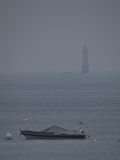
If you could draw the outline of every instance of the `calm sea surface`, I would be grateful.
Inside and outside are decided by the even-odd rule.
[[[37,74],[23,73],[25,74],[0,74],[0,160],[119,160],[120,158],[120,74],[115,73],[82,75],[78,73],[71,73],[47,74],[43,73]],[[19,129],[42,130],[52,125],[58,125],[65,128],[72,129],[77,129],[84,128],[86,132],[90,135],[90,138],[85,140],[25,140],[25,138],[19,135]],[[13,136],[13,140],[5,140],[4,137],[7,132],[11,132]],[[27,118],[27,121],[23,121]]]

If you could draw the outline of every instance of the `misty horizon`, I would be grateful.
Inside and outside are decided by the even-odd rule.
[[[10,0],[0,0],[0,20],[1,24],[0,35],[0,72],[81,72],[82,58],[82,50],[84,45],[86,44],[88,49],[89,56],[89,60],[90,72],[101,72],[120,71],[120,17],[119,19],[120,11],[120,0],[111,1],[113,0],[106,1],[108,0],[90,0],[92,1],[86,0],[68,0],[64,0],[59,1],[51,0],[52,1],[44,0],[28,0],[22,1]]]

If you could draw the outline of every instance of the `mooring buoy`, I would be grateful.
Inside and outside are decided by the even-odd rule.
[[[12,139],[12,135],[9,131],[7,134],[6,132],[5,139],[8,140],[12,140],[13,138]]]

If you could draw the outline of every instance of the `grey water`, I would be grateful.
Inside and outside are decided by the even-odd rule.
[[[19,73],[9,74],[1,73],[0,76],[0,160],[74,160],[120,160],[120,73],[92,73],[83,75],[79,73]],[[25,140],[25,138],[19,135],[19,129],[40,130],[47,128],[52,125],[58,125],[65,128],[80,130],[82,127],[90,136],[90,138],[83,140]],[[12,133],[13,140],[6,140],[4,135],[8,132]]]

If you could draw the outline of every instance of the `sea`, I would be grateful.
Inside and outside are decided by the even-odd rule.
[[[120,73],[116,72],[112,73],[94,73],[84,74],[78,73],[65,72],[61,73],[0,73],[0,160],[120,160]],[[77,130],[84,129],[89,136],[89,138],[82,140],[36,140],[27,140],[19,134],[21,129],[41,131],[53,125],[57,125],[64,128]],[[6,133],[12,133],[12,140],[6,140]]]

